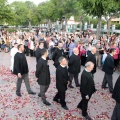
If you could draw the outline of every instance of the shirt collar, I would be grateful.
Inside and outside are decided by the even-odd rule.
[[[77,56],[79,55],[77,54],[73,53]]]
[[[23,52],[19,51],[17,52],[21,53]]]
[[[46,60],[46,58],[42,57],[42,59]]]
[[[113,57],[113,55],[111,53],[110,55]]]
[[[85,67],[85,71],[88,72],[90,72],[86,69]]]
[[[65,68],[67,66],[64,66],[60,64],[61,67]]]

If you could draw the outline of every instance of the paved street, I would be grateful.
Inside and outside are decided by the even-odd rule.
[[[39,86],[36,82],[36,79],[34,75],[35,70],[36,66],[36,62],[35,58],[27,57],[29,68],[29,72],[30,82],[33,92],[34,90],[37,94],[35,96],[31,95],[28,95],[24,83],[22,84],[22,88],[21,90],[22,96],[21,98],[17,97],[15,93],[16,87],[16,76],[12,75],[9,70],[10,66],[10,57],[9,53],[5,53],[1,52],[0,55],[0,120],[83,120],[82,116],[81,115],[81,111],[76,108],[77,105],[81,99],[79,88],[69,89],[67,90],[66,97],[66,101],[68,106],[70,110],[68,111],[63,110],[60,105],[52,101],[52,100],[54,96],[57,91],[55,87],[55,69],[52,61],[49,61],[51,76],[51,84],[49,89],[46,94],[47,99],[52,105],[49,107],[45,106],[37,95],[38,94],[40,90]],[[109,94],[108,89],[104,90],[101,89],[101,84],[103,79],[104,73],[99,69],[98,69],[96,74],[95,75],[95,82],[97,91],[92,97],[89,103],[89,107],[88,112],[93,119],[96,120],[110,120],[115,103],[113,99],[111,99],[111,94]],[[115,72],[113,76],[114,84],[115,84],[117,78],[120,73],[116,72]],[[83,66],[81,71],[84,69]],[[73,85],[75,86],[74,83],[73,81]]]

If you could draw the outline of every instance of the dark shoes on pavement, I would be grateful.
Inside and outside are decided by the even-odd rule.
[[[102,87],[104,86],[100,87],[103,89],[107,89],[109,87]]]
[[[38,97],[41,97],[41,94],[39,92]]]
[[[52,105],[47,101],[44,101],[43,103],[48,106]]]
[[[58,100],[53,99],[54,102],[60,103],[60,101]]]
[[[67,86],[70,88],[75,88],[71,85]],[[80,87],[79,83],[77,86],[76,84],[76,87]]]
[[[68,85],[69,88],[75,88],[71,85]]]
[[[32,91],[27,94],[30,94],[35,95],[36,93]],[[22,97],[21,93],[16,93],[17,96]]]
[[[62,109],[68,110],[70,109],[66,106],[65,106],[61,108],[64,108]]]
[[[90,116],[86,115],[85,118],[87,120],[92,120],[92,118]]]
[[[30,94],[35,95],[36,93],[32,91],[27,94]]]
[[[77,106],[78,109],[81,110],[83,109]]]
[[[16,94],[18,97],[22,97],[22,95],[20,93],[16,93]]]
[[[77,86],[76,84],[76,87],[80,87],[79,83]]]

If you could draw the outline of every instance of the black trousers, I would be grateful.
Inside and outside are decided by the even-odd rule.
[[[79,85],[78,78],[78,74],[73,74],[69,73],[70,79],[70,85],[72,85],[72,81],[74,77],[75,84],[78,85]]]
[[[66,91],[58,91],[54,98],[54,100],[58,101],[60,98],[60,103],[62,107],[65,107],[66,106],[65,97]]]
[[[86,58],[86,56],[81,56],[81,65],[85,66]]]
[[[109,91],[112,92],[113,90],[113,83],[112,78],[113,80],[112,75],[113,74],[106,74],[105,72],[104,78],[102,83],[102,87],[105,88],[107,83],[108,83]]]
[[[119,59],[114,59],[114,64],[117,69],[119,63]]]
[[[28,57],[29,55],[29,50],[28,46],[24,46],[25,50],[25,53]]]
[[[88,103],[91,97],[91,95],[89,96],[89,100],[87,100],[85,95],[83,94],[81,94],[82,98],[82,99],[78,105],[77,107],[81,109],[82,110],[82,114],[84,117],[89,114],[87,112],[88,104]]]
[[[30,49],[30,56],[33,57],[34,55],[34,51]]]
[[[120,120],[120,103],[116,102],[116,104],[112,115],[111,120]]]

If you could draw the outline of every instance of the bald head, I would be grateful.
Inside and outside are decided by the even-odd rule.
[[[95,54],[97,50],[96,51],[96,47],[92,47],[91,51],[94,55]]]
[[[79,53],[78,48],[74,48],[73,51],[74,54],[78,55]]]
[[[85,65],[86,68],[88,72],[91,72],[93,70],[94,66],[95,65],[91,62],[87,62]]]

